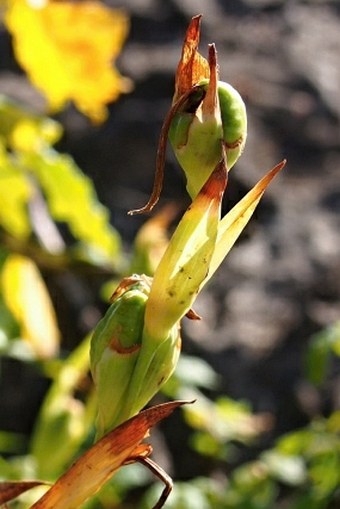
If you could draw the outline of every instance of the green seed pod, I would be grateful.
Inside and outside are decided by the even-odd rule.
[[[245,144],[247,133],[247,119],[245,105],[239,93],[229,84],[221,81],[217,81],[217,90],[220,108],[208,115],[202,115],[200,110],[209,86],[209,79],[204,79],[196,86],[192,95],[179,111],[175,115],[171,123],[169,134],[169,139],[176,156],[186,175],[187,181],[187,189],[192,199],[196,196],[220,160],[222,153],[221,142],[223,142],[226,156],[226,165],[229,171],[241,154]]]

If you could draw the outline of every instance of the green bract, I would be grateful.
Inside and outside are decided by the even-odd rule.
[[[225,145],[227,158],[227,165],[228,169],[231,169],[241,155],[246,141],[247,131],[247,119],[246,108],[243,100],[238,91],[228,83],[220,81],[218,81],[218,95],[220,104],[220,108],[222,120],[223,134],[223,140]],[[208,84],[208,80],[204,80],[199,83],[206,91]]]
[[[187,189],[192,199],[196,196],[222,157],[222,142],[225,149],[227,167],[229,171],[241,154],[245,144],[247,133],[247,119],[245,105],[239,93],[229,84],[221,81],[217,82],[217,89],[220,108],[210,114],[202,113],[202,105],[208,88],[209,80],[205,79],[199,82],[198,86],[181,109],[176,113],[171,123],[169,134],[169,139],[179,163],[186,174],[187,182]]]

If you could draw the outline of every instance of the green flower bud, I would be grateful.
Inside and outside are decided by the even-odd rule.
[[[98,324],[92,336],[90,356],[90,366],[97,393],[97,402],[98,410],[96,423],[98,437],[102,435],[111,429],[118,423],[128,388],[141,347],[144,319],[145,305],[147,298],[147,291],[139,282],[137,287],[135,283],[115,299],[103,318]]]
[[[90,366],[97,394],[97,414],[96,425],[98,438],[121,423],[137,413],[146,405],[168,379],[175,369],[180,351],[181,342],[178,322],[160,340],[156,342],[145,333],[144,326],[144,316],[150,288],[150,280],[145,276],[134,276],[123,281],[113,296],[114,301],[103,318],[97,326],[92,336],[90,356]]]
[[[204,78],[195,88],[192,95],[184,105],[175,115],[171,123],[169,134],[169,139],[179,163],[186,174],[187,182],[187,189],[192,199],[194,199],[221,159],[221,141],[224,145],[227,169],[230,170],[241,154],[245,144],[247,132],[247,121],[245,105],[239,93],[228,83],[217,81],[217,91],[219,105],[204,114],[204,104],[209,92],[210,80]]]

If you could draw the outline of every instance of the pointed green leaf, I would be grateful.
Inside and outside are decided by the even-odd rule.
[[[286,161],[283,161],[277,165],[262,178],[241,201],[237,203],[233,208],[221,221],[219,226],[216,247],[212,259],[209,274],[204,284],[210,279],[222,262],[233,246],[252,216],[266,189],[270,182],[285,165]]]

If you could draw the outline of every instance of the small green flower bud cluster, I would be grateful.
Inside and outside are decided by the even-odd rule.
[[[138,412],[146,405],[172,373],[177,363],[179,352],[180,339],[178,326],[173,327],[167,337],[155,343],[144,334],[144,315],[149,292],[149,279],[140,275],[140,277],[125,278],[114,295],[113,302],[107,312],[95,329],[91,340],[90,364],[97,395],[97,416],[96,425],[98,438]]]

